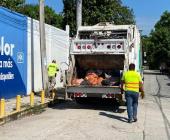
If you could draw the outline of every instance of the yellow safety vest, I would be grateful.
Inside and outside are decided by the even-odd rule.
[[[48,66],[48,76],[55,76],[55,75],[57,71],[58,67],[56,63],[50,63]]]
[[[139,73],[135,71],[128,71],[124,73],[121,80],[125,82],[125,91],[132,91],[139,92],[140,81],[141,83],[142,81],[142,79]]]

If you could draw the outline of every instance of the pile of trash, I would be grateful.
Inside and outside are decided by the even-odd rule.
[[[109,75],[105,73],[104,75],[100,72],[96,72],[91,71],[87,72],[87,73],[84,79],[83,78],[77,79],[79,78],[74,78],[72,79],[72,83],[70,83],[74,86],[83,85],[98,86],[119,86],[120,82],[120,76],[118,77],[114,77],[116,76]]]

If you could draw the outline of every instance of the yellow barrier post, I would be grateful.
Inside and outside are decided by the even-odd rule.
[[[5,99],[0,99],[0,117],[6,116],[5,115]]]
[[[16,100],[16,110],[17,112],[21,110],[21,96],[19,95],[17,95]]]
[[[41,95],[41,104],[44,104],[45,100],[45,94],[44,90],[42,90]]]
[[[35,93],[31,92],[30,97],[30,106],[32,106],[33,108],[34,104],[34,94]]]

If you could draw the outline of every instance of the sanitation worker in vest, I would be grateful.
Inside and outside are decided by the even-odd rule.
[[[144,97],[144,93],[142,79],[139,73],[135,71],[135,64],[131,63],[129,66],[129,71],[125,72],[122,77],[121,82],[121,88],[122,92],[125,91],[125,97],[127,105],[128,122],[128,123],[137,122],[137,109],[138,105],[139,91],[141,92],[141,96],[142,100]]]
[[[56,60],[53,60],[52,63],[49,63],[48,68],[48,79],[49,83],[48,87],[49,89],[49,93],[47,94],[50,94],[53,90],[56,84],[56,79],[57,73],[59,70],[57,63],[56,65]]]

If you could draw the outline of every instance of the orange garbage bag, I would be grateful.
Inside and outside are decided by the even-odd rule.
[[[72,80],[71,84],[74,85],[79,85],[85,80],[81,79],[72,79]]]
[[[85,80],[87,80],[88,81],[90,85],[97,85],[98,83],[98,75],[95,73],[88,73],[85,78]]]

